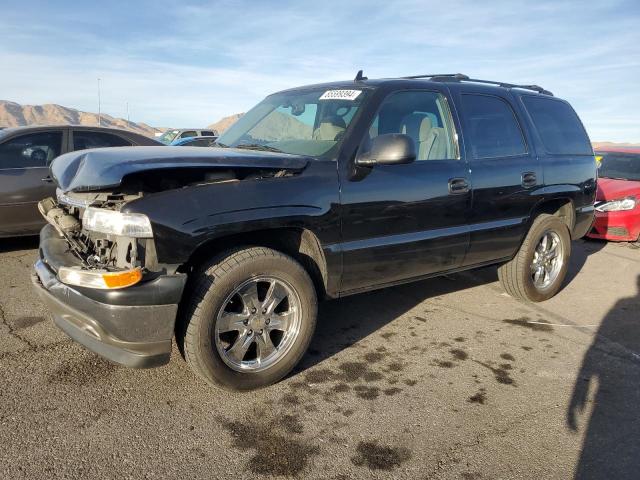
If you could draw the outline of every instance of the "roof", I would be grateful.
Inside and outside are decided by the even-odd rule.
[[[383,85],[389,85],[409,87],[420,86],[427,84],[466,84],[483,85],[487,90],[496,89],[522,89],[544,95],[553,96],[551,92],[539,86],[530,84],[515,84],[504,82],[476,79],[471,78],[463,74],[449,74],[417,75],[404,77],[392,78],[369,79],[362,76],[360,71],[355,79],[350,81],[339,81],[307,85],[284,90],[278,93],[301,90],[318,89],[337,89],[370,88],[377,88]]]

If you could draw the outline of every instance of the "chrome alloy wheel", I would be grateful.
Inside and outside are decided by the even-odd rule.
[[[564,252],[562,243],[559,235],[555,232],[549,230],[544,233],[536,247],[531,265],[531,273],[535,287],[539,289],[546,288],[554,282],[558,276],[562,268],[564,260]]]
[[[234,370],[244,372],[257,372],[269,368],[286,355],[294,343],[300,330],[301,320],[301,301],[294,289],[284,280],[269,276],[253,277],[240,285],[225,299],[217,317],[214,334],[216,348],[223,361]]]

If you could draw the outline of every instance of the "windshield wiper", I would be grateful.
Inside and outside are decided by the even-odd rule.
[[[270,146],[259,144],[241,144],[234,147],[232,148],[242,149],[273,152],[278,153],[283,153],[282,151],[276,148]]]

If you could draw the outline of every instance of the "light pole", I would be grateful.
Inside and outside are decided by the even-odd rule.
[[[130,122],[129,107],[129,103],[127,100],[126,104],[127,116],[127,121],[128,125]]]
[[[98,123],[100,127],[101,125],[101,100],[100,83],[101,79],[99,78],[97,79],[98,85]]]

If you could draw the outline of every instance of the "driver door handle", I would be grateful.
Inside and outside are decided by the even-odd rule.
[[[470,188],[469,183],[466,178],[454,178],[449,180],[448,185],[448,190],[450,194],[464,194],[469,192]]]

